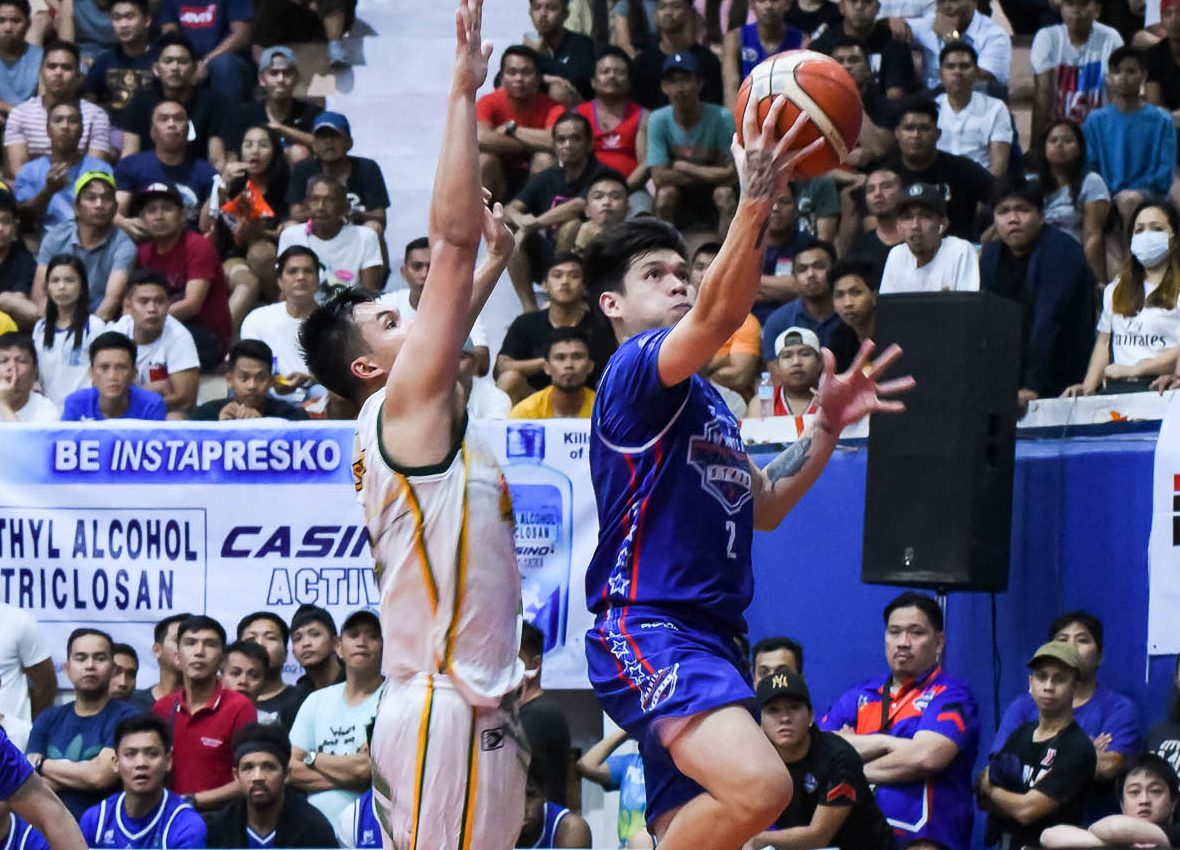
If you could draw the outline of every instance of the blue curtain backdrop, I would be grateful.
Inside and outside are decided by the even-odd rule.
[[[996,643],[1002,668],[998,692],[1000,710],[1027,687],[1026,659],[1045,638],[1050,622],[1063,611],[1084,608],[1096,614],[1105,624],[1105,654],[1099,681],[1130,696],[1138,707],[1143,730],[1165,715],[1175,657],[1146,657],[1148,589],[1147,544],[1151,520],[1155,434],[1123,434],[1096,438],[1026,439],[1018,442],[1009,590],[996,596]],[[866,460],[864,444],[840,448],[817,484],[777,531],[754,536],[756,591],[749,617],[751,641],[781,633],[801,639],[805,647],[805,672],[819,713],[840,693],[860,679],[885,673],[882,609],[899,589],[860,583]],[[995,729],[991,597],[982,593],[952,593],[948,601],[946,669],[969,682],[980,705],[981,753],[985,753]],[[937,521],[938,505],[930,505],[929,521]],[[763,465],[770,455],[755,458]]]

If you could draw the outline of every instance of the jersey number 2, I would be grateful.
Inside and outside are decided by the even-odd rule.
[[[736,538],[736,534],[737,530],[735,521],[731,520],[726,520],[725,525],[728,537],[727,546],[727,555],[728,559],[736,559],[737,555],[734,549]]]

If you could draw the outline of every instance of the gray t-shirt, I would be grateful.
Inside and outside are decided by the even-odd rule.
[[[1071,200],[1070,186],[1065,186],[1046,196],[1044,213],[1046,222],[1056,226],[1080,242],[1083,238],[1084,210],[1085,205],[1092,202],[1112,199],[1110,193],[1102,177],[1094,172],[1089,172],[1083,177],[1076,200]]]
[[[72,221],[58,224],[48,230],[40,245],[37,259],[38,265],[47,265],[50,259],[59,254],[69,254],[79,257],[86,267],[89,286],[90,312],[95,311],[103,301],[109,276],[115,271],[130,271],[136,262],[136,248],[134,243],[122,230],[113,227],[107,238],[94,249],[88,250],[79,243],[76,223]]]

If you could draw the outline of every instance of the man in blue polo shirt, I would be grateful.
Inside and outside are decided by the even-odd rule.
[[[945,643],[942,611],[933,597],[906,591],[885,607],[885,646],[890,673],[858,684],[841,695],[818,724],[822,729],[839,733],[857,750],[865,764],[865,777],[876,786],[876,800],[902,846],[920,837],[938,841],[951,850],[968,850],[975,806],[970,774],[978,745],[977,704],[967,685],[945,673],[939,662]]]
[[[1079,610],[1063,614],[1050,625],[1048,639],[1070,644],[1078,654],[1080,667],[1073,703],[1074,718],[1095,746],[1097,759],[1094,781],[1087,793],[1087,817],[1091,820],[1116,811],[1113,781],[1127,758],[1138,752],[1141,729],[1135,705],[1127,697],[1097,683],[1096,676],[1103,655],[1103,626],[1100,620],[1088,612]],[[990,752],[999,752],[1011,734],[1023,724],[1038,721],[1038,711],[1030,693],[1024,692],[1008,706],[993,739]]]
[[[109,419],[165,420],[166,408],[161,396],[157,393],[135,386],[137,347],[133,340],[116,331],[107,331],[96,337],[89,346],[90,374],[93,386],[75,391],[66,398],[61,421],[97,421]]]

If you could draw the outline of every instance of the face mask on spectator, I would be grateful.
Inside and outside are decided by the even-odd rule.
[[[1137,260],[1145,267],[1152,267],[1158,264],[1167,257],[1171,247],[1169,234],[1162,231],[1144,231],[1133,235],[1130,245],[1130,250]]]

